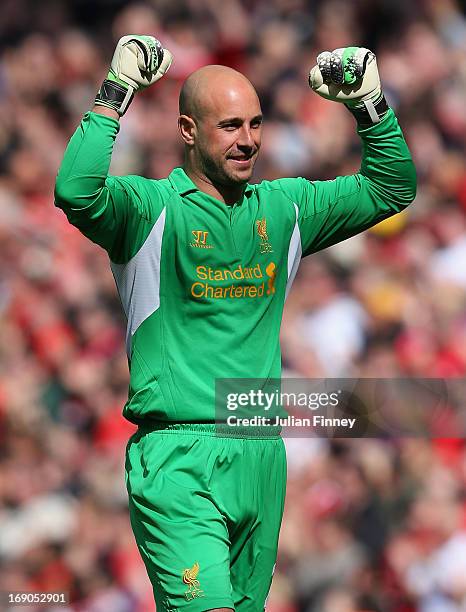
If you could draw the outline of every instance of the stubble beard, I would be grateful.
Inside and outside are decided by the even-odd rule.
[[[217,163],[211,156],[202,156],[202,164],[204,173],[214,184],[218,184],[224,187],[237,187],[246,184],[251,178],[256,159],[254,159],[251,169],[246,178],[241,177],[229,172],[227,166],[228,161],[224,158],[221,163]]]

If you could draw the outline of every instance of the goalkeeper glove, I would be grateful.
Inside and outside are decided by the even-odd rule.
[[[140,35],[130,35],[122,37],[118,42],[111,63],[110,70],[95,99],[95,104],[112,108],[121,116],[125,113],[134,96],[134,92],[145,88],[154,83],[162,77],[170,67],[172,60],[172,55],[168,50],[163,48],[160,42],[152,36]]]
[[[317,58],[317,65],[309,72],[309,86],[317,93],[327,99],[344,103],[356,118],[359,125],[366,127],[378,123],[385,115],[388,110],[388,106],[382,92],[375,54],[365,48],[357,47],[338,48],[332,52],[321,52]]]

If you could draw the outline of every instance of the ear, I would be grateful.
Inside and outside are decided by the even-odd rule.
[[[196,125],[193,119],[187,115],[180,115],[178,119],[178,127],[182,138],[184,142],[188,145],[193,145],[196,137],[197,131]]]

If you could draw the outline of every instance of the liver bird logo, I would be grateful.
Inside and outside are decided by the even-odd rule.
[[[200,588],[200,583],[197,577],[199,573],[200,567],[198,562],[195,562],[191,568],[185,569],[183,570],[182,579],[184,584],[188,585],[188,589],[185,593],[185,598],[189,601],[195,598],[204,596],[204,592]]]
[[[267,222],[265,217],[256,221],[256,227],[257,233],[261,240],[260,245],[260,253],[268,253],[273,252],[271,244],[269,243],[269,239],[267,231]]]
[[[266,225],[266,218],[264,218],[256,221],[257,232],[260,238],[265,242],[269,241],[268,240],[267,230]]]

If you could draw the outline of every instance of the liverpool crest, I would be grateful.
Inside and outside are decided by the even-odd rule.
[[[185,597],[187,601],[191,601],[193,599],[197,597],[204,597],[204,592],[200,588],[200,583],[197,578],[199,571],[200,567],[198,561],[190,568],[183,570],[182,579],[184,584],[188,585],[188,589],[185,593]]]
[[[268,237],[266,223],[266,218],[256,220],[256,225],[257,233],[259,236],[261,241],[259,247],[260,245],[260,253],[269,253],[273,252],[273,250]]]

